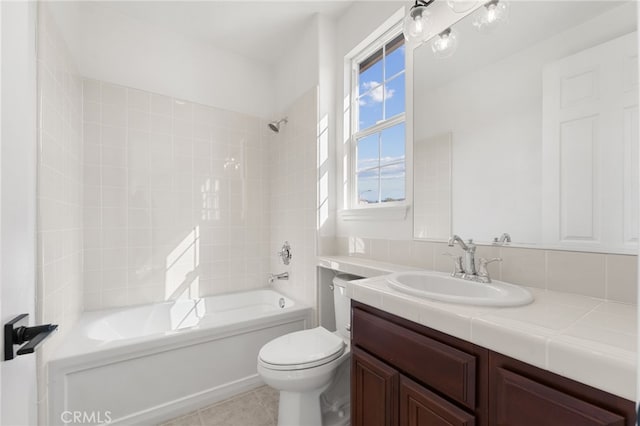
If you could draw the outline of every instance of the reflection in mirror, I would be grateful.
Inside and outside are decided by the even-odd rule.
[[[430,41],[414,50],[414,238],[444,240],[453,232],[488,244],[505,232],[510,234],[513,244],[601,252],[635,253],[637,249],[638,218],[638,57],[635,2],[597,1],[520,1],[511,3],[508,22],[488,34],[478,32],[473,26],[474,14],[453,25],[460,37],[454,56],[443,58],[434,56]]]

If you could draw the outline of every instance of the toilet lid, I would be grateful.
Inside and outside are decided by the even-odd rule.
[[[324,364],[338,358],[344,351],[345,344],[343,339],[322,327],[295,332],[279,337],[269,342],[262,347],[259,353],[259,359],[270,368],[274,369],[287,370],[309,368]]]

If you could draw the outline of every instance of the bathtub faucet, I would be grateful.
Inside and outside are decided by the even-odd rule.
[[[289,273],[287,272],[283,272],[285,273],[277,274],[270,274],[269,279],[269,283],[272,284],[276,279],[279,280],[288,280],[289,278]]]

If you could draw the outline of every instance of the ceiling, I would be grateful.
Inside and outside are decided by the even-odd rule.
[[[204,41],[224,50],[236,53],[263,63],[272,64],[278,60],[291,42],[295,40],[316,13],[334,17],[340,16],[354,2],[345,0],[335,1],[253,1],[226,0],[228,1],[100,1],[82,2],[76,10],[77,19],[82,19],[82,13],[95,13],[98,8],[108,8],[112,11],[164,29]]]

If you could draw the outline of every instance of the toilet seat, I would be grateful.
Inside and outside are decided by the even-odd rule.
[[[258,358],[260,363],[266,368],[274,370],[299,370],[311,368],[326,364],[340,357],[345,352],[345,343],[343,339],[322,327],[295,332],[277,338],[264,345],[260,351]]]

